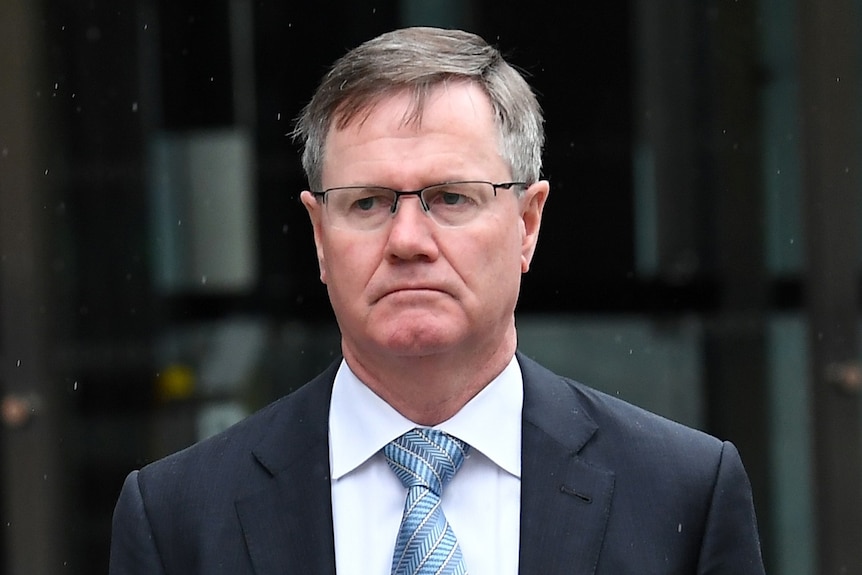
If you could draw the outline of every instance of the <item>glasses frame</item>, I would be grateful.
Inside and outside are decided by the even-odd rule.
[[[311,192],[313,196],[325,205],[327,194],[333,191],[346,190],[367,189],[371,188],[385,190],[393,193],[395,197],[389,212],[394,215],[396,213],[400,198],[406,196],[416,196],[419,200],[421,206],[424,212],[430,215],[430,208],[423,197],[423,193],[428,189],[446,185],[467,184],[484,184],[492,186],[494,197],[497,197],[497,189],[527,188],[530,184],[520,181],[514,181],[497,183],[481,180],[461,180],[437,183],[415,190],[404,191],[380,185],[369,185],[339,186],[326,189],[322,191]],[[445,225],[438,222],[434,220],[439,225]]]

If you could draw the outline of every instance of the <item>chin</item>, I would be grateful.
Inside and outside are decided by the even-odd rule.
[[[424,357],[444,353],[457,347],[457,344],[449,340],[420,333],[414,334],[408,334],[400,333],[389,338],[383,343],[383,347],[391,354],[404,357]]]
[[[421,357],[444,353],[458,348],[464,338],[458,335],[462,332],[450,325],[444,325],[426,322],[400,322],[398,326],[393,326],[394,329],[386,330],[379,333],[376,339],[381,347],[392,354],[400,356]]]

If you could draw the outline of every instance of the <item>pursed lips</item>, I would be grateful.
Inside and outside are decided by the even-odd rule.
[[[420,284],[412,284],[410,285],[404,285],[396,286],[383,290],[380,296],[374,299],[375,303],[389,296],[399,294],[406,294],[412,292],[434,292],[452,296],[451,293],[443,287],[438,285]]]

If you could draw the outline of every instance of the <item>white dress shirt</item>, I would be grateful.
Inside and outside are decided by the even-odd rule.
[[[442,501],[443,510],[458,539],[470,575],[516,575],[518,571],[520,520],[521,418],[523,399],[522,373],[514,356],[504,371],[478,394],[454,416],[436,427],[468,443],[471,448],[461,468],[444,490]],[[329,420],[330,461],[336,565],[338,575],[389,575],[395,544],[407,491],[389,467],[380,451],[387,443],[418,425],[405,418],[362,383],[343,360],[334,381]]]

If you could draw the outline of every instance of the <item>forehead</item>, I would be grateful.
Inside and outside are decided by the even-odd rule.
[[[379,98],[375,103],[343,125],[335,123],[329,129],[323,166],[325,180],[327,174],[360,164],[387,162],[412,166],[435,161],[452,164],[495,164],[494,168],[503,162],[499,152],[499,133],[490,99],[479,86],[471,82],[461,81],[441,84],[430,89],[418,103],[412,92],[402,91]]]

